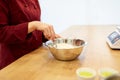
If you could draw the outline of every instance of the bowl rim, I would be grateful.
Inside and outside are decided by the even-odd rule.
[[[82,45],[77,46],[73,48],[69,48],[72,49],[83,47],[87,45],[88,44],[85,40],[77,38],[76,39],[76,40],[80,40],[84,42]],[[50,48],[54,48],[58,49],[60,48],[53,47],[55,46],[51,46],[49,45],[54,43],[53,42],[52,40],[49,40],[45,42],[45,46],[49,47]],[[66,38],[56,38],[59,39],[68,39]],[[70,39],[72,39],[71,37]],[[61,50],[62,49],[60,49],[60,50]]]

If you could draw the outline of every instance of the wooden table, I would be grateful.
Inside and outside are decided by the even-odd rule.
[[[63,37],[72,38],[78,38],[83,39],[88,42],[87,46],[84,49],[82,53],[76,60],[70,61],[59,61],[54,58],[50,53],[48,49],[44,46],[41,47],[26,55],[20,58],[5,68],[0,71],[0,80],[77,80],[77,77],[75,72],[77,68],[84,67],[89,67],[95,69],[97,72],[99,68],[108,67],[113,68],[119,71],[120,71],[120,51],[118,50],[114,50],[110,49],[106,42],[106,38],[111,32],[115,30],[116,27],[114,25],[112,26],[82,26],[76,25],[70,27],[61,33],[61,34]],[[98,80],[97,77],[96,80]]]

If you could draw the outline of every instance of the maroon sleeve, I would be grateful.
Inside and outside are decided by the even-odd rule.
[[[10,21],[9,18],[8,11],[4,4],[3,5],[1,1],[3,0],[1,0],[0,3],[0,43],[4,43],[11,44],[18,43],[24,41],[25,37],[26,38],[28,30],[28,22],[19,24],[17,25],[10,25],[9,22]]]
[[[44,42],[48,41],[48,38],[47,40],[43,34],[42,32],[42,38],[43,36],[42,41]]]
[[[5,43],[9,44],[18,43],[24,41],[26,37],[28,30],[27,25],[29,24],[27,23],[23,23],[15,26],[3,26],[1,27],[0,25],[0,35],[1,33],[0,37],[0,41],[1,43]]]

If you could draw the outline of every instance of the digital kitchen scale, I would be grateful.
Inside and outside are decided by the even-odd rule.
[[[118,26],[115,31],[114,31],[110,34],[108,35],[107,40],[108,45],[113,49],[120,49],[120,26]]]

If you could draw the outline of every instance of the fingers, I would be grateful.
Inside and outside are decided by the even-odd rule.
[[[55,34],[55,33],[54,29],[52,25],[40,22],[36,21],[34,21],[35,27],[36,25],[36,30],[38,30],[42,31],[46,39],[47,38],[49,40],[54,40],[55,38],[59,38],[60,36]]]
[[[45,24],[47,25],[43,27],[45,27],[43,32],[45,37],[50,40],[53,40],[55,37],[55,33],[52,25],[49,25]]]
[[[51,35],[50,40],[53,40],[55,37],[55,33],[52,25],[50,28],[50,33],[51,33],[50,37]]]
[[[61,36],[57,34],[55,34],[55,38],[61,38]]]

